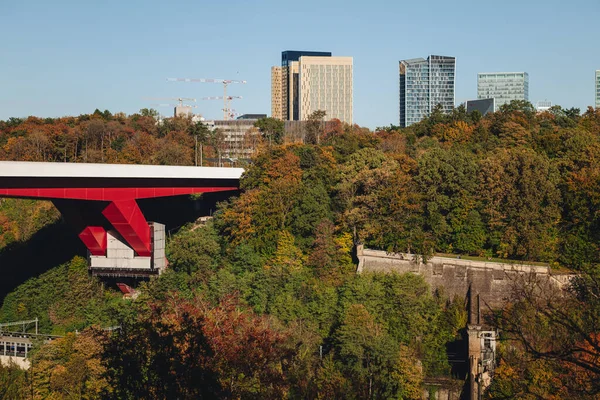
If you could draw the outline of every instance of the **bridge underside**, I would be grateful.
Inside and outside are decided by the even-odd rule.
[[[154,258],[164,257],[164,225],[147,221],[138,204],[138,200],[195,194],[238,190],[240,171],[225,171],[221,168],[211,168],[139,166],[122,166],[123,174],[118,173],[115,165],[71,164],[71,171],[75,172],[79,168],[92,171],[86,175],[72,173],[78,176],[51,176],[44,171],[66,167],[49,163],[0,163],[0,197],[39,199],[52,201],[68,223],[74,227],[78,235],[89,251],[90,256],[100,264],[108,267],[110,263],[102,262],[101,257],[115,259],[140,258],[126,265],[137,271],[131,276],[150,273],[160,273],[160,268],[153,267],[165,265]],[[25,164],[36,165],[39,174],[11,173],[10,167],[15,165],[18,172]],[[162,248],[156,253],[156,244]],[[175,176],[180,171],[183,178]],[[199,177],[189,177],[195,173]],[[124,243],[126,247],[121,246],[118,242]],[[212,178],[211,173],[219,176]],[[7,170],[2,170],[3,164]]]

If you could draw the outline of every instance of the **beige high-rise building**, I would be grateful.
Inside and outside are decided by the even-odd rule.
[[[285,51],[282,55],[282,67],[272,67],[271,73],[272,93],[271,116],[282,120],[306,120],[311,113],[317,110],[325,110],[327,120],[337,118],[344,122],[352,124],[353,118],[353,57],[332,57],[331,53],[313,52]]]
[[[288,114],[287,112],[284,115],[283,107],[285,101],[285,97],[283,96],[284,86],[284,72],[283,74],[284,67],[273,66],[271,69],[271,117],[282,120],[287,119],[283,117]]]
[[[353,123],[353,57],[320,57],[302,56],[299,62],[299,69],[300,81],[299,90],[300,120],[307,120],[309,115],[315,111],[322,110],[326,112],[326,120],[338,119],[349,124]]]

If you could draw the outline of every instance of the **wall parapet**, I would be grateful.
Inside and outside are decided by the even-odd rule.
[[[547,266],[515,263],[504,263],[484,261],[466,260],[457,258],[433,256],[424,262],[418,255],[407,253],[390,253],[379,250],[368,249],[359,244],[357,248],[358,267],[357,273],[369,272],[400,273],[413,273],[421,275],[433,290],[442,289],[450,298],[457,296],[465,298],[470,290],[474,293],[480,294],[485,302],[492,307],[501,307],[508,296],[512,291],[512,284],[518,277],[532,277],[538,280],[543,280],[559,290],[569,282],[574,274],[557,273]]]

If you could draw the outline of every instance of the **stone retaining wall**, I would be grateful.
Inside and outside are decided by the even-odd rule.
[[[502,306],[504,302],[511,292],[513,284],[517,279],[536,279],[559,289],[568,282],[572,275],[555,273],[548,267],[544,266],[465,260],[457,258],[441,257],[436,256],[429,259],[424,263],[413,254],[401,253],[389,253],[382,251],[368,249],[358,246],[357,255],[359,262],[357,272],[380,272],[415,273],[421,275],[433,290],[442,290],[450,298],[457,296],[465,299],[470,288],[473,294],[479,294],[483,306],[487,305],[493,308]]]

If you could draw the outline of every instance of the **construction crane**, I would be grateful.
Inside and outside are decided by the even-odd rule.
[[[226,99],[227,102],[225,107],[223,108],[224,114],[228,115],[226,116],[225,120],[229,119],[227,117],[231,117],[233,119],[234,115],[240,115],[234,112],[236,111],[229,107],[231,107],[231,100],[236,99],[242,99],[242,96],[227,96],[227,99],[222,96],[214,96],[210,97],[204,97],[200,99],[203,100],[221,100]]]
[[[172,100],[177,101],[179,102],[178,106],[182,106],[184,105],[183,102],[186,101],[190,101],[194,102],[198,101],[194,98],[186,98],[180,97],[176,98],[164,97],[146,97],[143,99],[148,100]]]
[[[233,97],[227,95],[227,86],[232,83],[243,84],[248,83],[244,80],[227,80],[223,79],[187,78],[167,78],[167,81],[176,82],[187,82],[210,83],[222,83],[224,91],[223,97],[224,105],[224,119],[228,121],[229,113],[230,113],[229,106],[229,102]]]
[[[159,106],[161,107],[176,106],[174,107],[181,106],[179,107],[183,106],[193,108],[198,108],[198,106],[196,105],[187,105],[183,104],[163,103],[153,103],[152,106]]]
[[[232,119],[237,116],[239,116],[242,114],[238,112],[234,109],[229,109],[230,113],[229,114]]]
[[[201,100],[222,100],[225,98],[222,96],[214,96],[210,97],[202,97]],[[229,101],[235,99],[242,99],[242,96],[227,96],[227,100]]]

